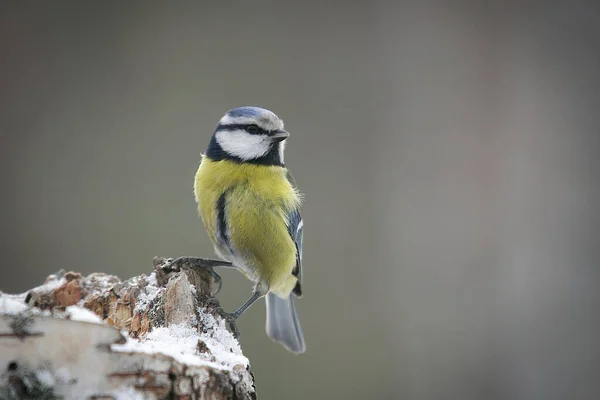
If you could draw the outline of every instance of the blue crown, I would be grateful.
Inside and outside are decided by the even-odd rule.
[[[255,118],[266,113],[271,113],[270,111],[259,107],[247,106],[241,106],[243,107],[238,107],[230,110],[225,114],[232,117],[248,117]]]

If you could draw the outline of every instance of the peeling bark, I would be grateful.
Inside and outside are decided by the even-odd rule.
[[[230,338],[224,323],[215,311],[213,297],[219,288],[218,276],[210,269],[196,269],[183,265],[176,269],[164,270],[165,259],[155,258],[154,273],[149,276],[143,275],[123,281],[114,276],[98,273],[83,277],[80,273],[60,271],[48,277],[44,285],[30,290],[24,297],[0,293],[0,399],[115,399],[119,398],[152,399],[256,399],[253,380],[248,363],[235,361],[243,358],[241,353],[234,355],[216,349],[214,340]],[[143,342],[154,332],[169,327],[176,327],[193,335],[181,339],[194,342],[189,355],[170,354],[156,349],[147,352],[130,343],[137,337]],[[86,321],[96,318],[90,313],[81,313],[83,307],[99,317],[97,323]],[[207,331],[211,332],[210,337],[200,338]]]

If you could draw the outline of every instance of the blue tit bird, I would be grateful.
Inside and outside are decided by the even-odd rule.
[[[228,321],[234,321],[257,300],[265,296],[267,313],[266,330],[269,337],[285,346],[290,352],[301,353],[305,352],[305,344],[293,298],[302,294],[302,253],[303,223],[300,213],[301,197],[289,172],[284,163],[285,142],[289,135],[281,119],[271,111],[262,108],[245,106],[229,110],[220,120],[212,136],[195,176],[194,192],[200,216],[218,256],[240,271],[254,283],[252,296],[234,312],[225,316]]]

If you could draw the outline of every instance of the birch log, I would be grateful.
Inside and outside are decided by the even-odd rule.
[[[165,270],[166,260],[158,257],[154,263],[154,272],[122,281],[115,276],[96,272],[84,278],[80,273],[60,271],[48,277],[45,284],[20,295],[0,294],[0,399],[232,399],[243,400],[256,398],[253,378],[248,361],[243,355],[238,344],[214,309],[216,302],[213,297],[219,286],[218,277],[211,269],[193,269],[186,265]]]

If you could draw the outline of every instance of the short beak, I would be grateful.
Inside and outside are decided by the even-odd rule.
[[[290,134],[287,131],[283,130],[279,130],[270,136],[273,142],[280,142],[288,138]]]

